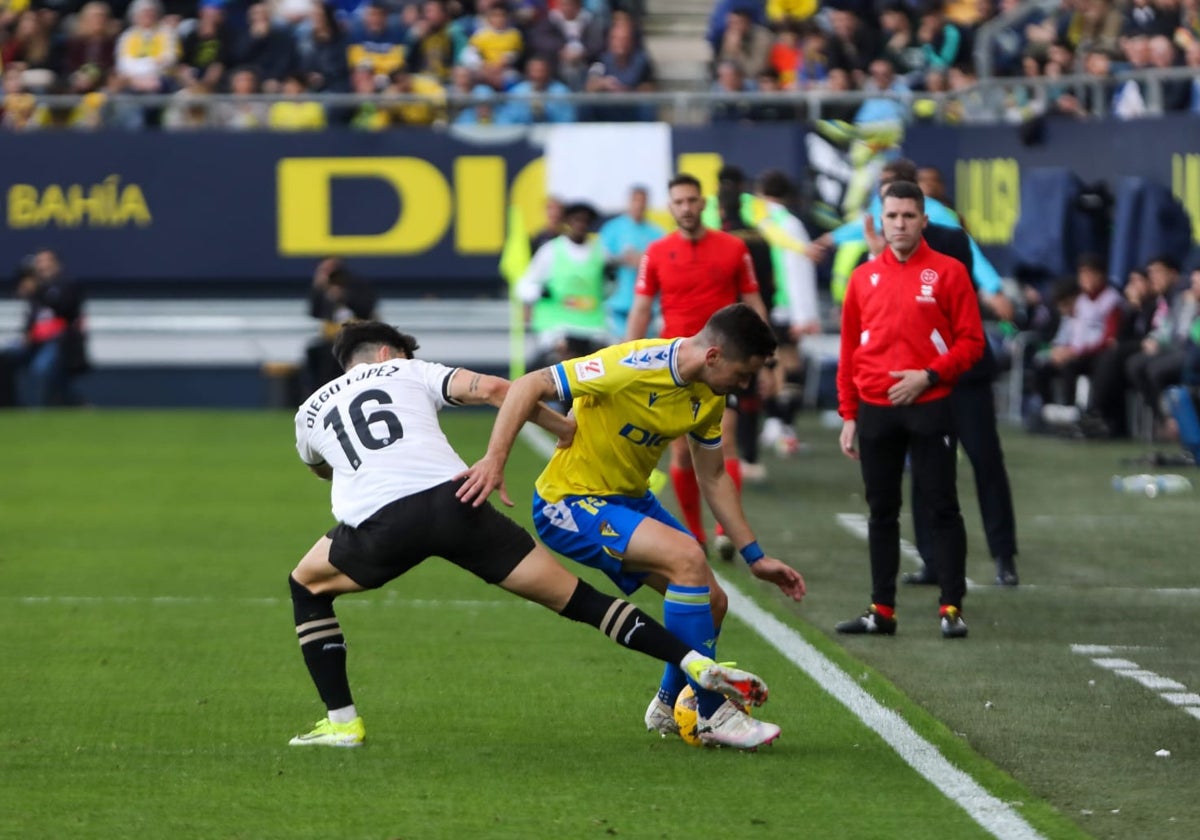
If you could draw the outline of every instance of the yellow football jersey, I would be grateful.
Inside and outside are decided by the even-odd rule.
[[[702,383],[684,383],[677,370],[677,353],[682,339],[647,339],[611,346],[591,355],[563,362],[552,369],[560,398],[572,401],[578,428],[571,448],[557,449],[536,483],[539,496],[552,503],[568,495],[624,495],[640,497],[647,493],[649,476],[670,441],[687,433],[705,448],[719,448],[725,400]]]

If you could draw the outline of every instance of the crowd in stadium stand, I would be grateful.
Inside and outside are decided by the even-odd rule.
[[[655,109],[625,104],[579,107],[537,95],[570,91],[610,92],[655,90],[655,71],[642,34],[642,0],[457,0],[269,0],[252,4],[239,0],[3,0],[0,4],[0,60],[3,64],[3,127],[12,131],[62,125],[84,129],[107,124],[136,129],[148,124],[174,129],[206,127],[312,129],[338,122],[366,130],[450,122],[507,124],[655,118]],[[997,113],[1027,114],[1034,93],[1017,85],[994,97],[969,94],[977,79],[974,43],[982,23],[1022,7],[1016,0],[871,0],[717,0],[699,56],[710,57],[714,91],[887,91],[905,98],[923,92],[964,91],[946,115],[952,120],[994,119]],[[1102,86],[1049,88],[1047,112],[1084,116],[1098,92],[1121,117],[1143,114],[1149,98],[1143,84],[1115,81],[1112,74],[1124,68],[1194,67],[1198,76],[1164,83],[1163,109],[1200,113],[1200,0],[1065,0],[1050,13],[1031,8],[997,33],[989,60],[998,76],[1052,78],[1079,73],[1100,78]],[[322,92],[376,94],[389,92],[424,96],[428,103],[330,108],[315,102],[235,103],[209,108],[202,101],[212,92],[233,94]],[[803,113],[789,104],[717,108],[714,120],[791,120]],[[175,95],[164,108],[112,107],[111,93]],[[71,107],[49,107],[37,97],[50,92],[82,96]],[[474,95],[473,106],[447,107],[447,92]],[[516,97],[489,102],[500,91]],[[834,116],[853,117],[849,107]]]

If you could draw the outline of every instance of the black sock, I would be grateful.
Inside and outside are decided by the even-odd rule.
[[[627,601],[600,593],[584,581],[580,580],[571,598],[560,613],[563,617],[596,627],[620,645],[672,664],[679,664],[692,649],[655,620]]]
[[[321,698],[328,710],[343,708],[353,704],[346,669],[346,643],[334,611],[332,596],[314,594],[289,575],[289,583],[294,610],[296,630],[305,663]]]

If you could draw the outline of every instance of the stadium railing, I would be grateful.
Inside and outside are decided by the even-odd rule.
[[[1046,109],[1051,90],[1066,90],[1078,96],[1091,89],[1094,117],[1107,116],[1110,104],[1103,88],[1135,80],[1145,86],[1147,117],[1163,114],[1162,84],[1169,81],[1197,79],[1196,68],[1124,70],[1104,79],[1084,74],[1056,77],[1001,77],[981,79],[971,86],[948,92],[787,91],[770,93],[701,91],[547,94],[542,100],[569,102],[577,106],[602,109],[608,106],[645,106],[655,109],[659,119],[678,124],[701,124],[708,120],[715,105],[792,105],[806,122],[814,122],[869,100],[888,99],[902,103],[911,119],[913,102],[932,103],[924,109],[921,118],[944,122],[956,120],[954,103],[983,102],[987,109],[968,120],[977,124],[1009,122]],[[529,102],[528,98],[497,94],[485,96],[449,94],[442,100],[410,94],[311,94],[292,97],[262,94],[239,96],[220,94],[201,96],[163,95],[113,95],[106,98],[106,109],[159,109],[175,106],[213,108],[219,105],[314,101],[333,109],[370,104],[383,107],[422,103],[454,113],[466,107],[482,105],[497,106],[511,100]],[[81,96],[46,94],[35,97],[47,110],[65,112],[85,102]],[[1019,92],[1027,101],[1020,114],[1012,107],[1009,98]]]
[[[286,300],[93,300],[85,306],[90,359],[95,367],[255,367],[302,362],[306,345],[318,335],[319,322],[307,315],[305,302]],[[419,356],[447,364],[488,369],[507,369],[510,355],[509,303],[502,299],[395,300],[382,301],[378,316],[415,336],[420,344]],[[19,338],[25,310],[21,301],[0,301],[0,345]],[[526,350],[532,354],[533,346],[529,339]]]

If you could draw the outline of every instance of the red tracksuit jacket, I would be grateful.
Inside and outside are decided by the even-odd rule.
[[[894,371],[932,368],[940,378],[939,384],[926,390],[916,401],[925,402],[947,396],[953,383],[982,356],[984,337],[975,290],[962,262],[932,250],[923,240],[906,262],[899,262],[889,247],[878,257],[858,267],[851,275],[843,306],[839,365],[837,375],[839,413],[844,420],[856,420],[860,400],[875,405],[891,405],[886,392],[897,381],[889,374]]]

